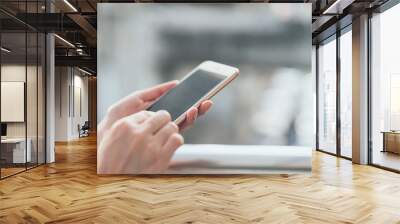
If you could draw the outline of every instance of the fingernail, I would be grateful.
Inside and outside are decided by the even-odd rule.
[[[142,111],[147,115],[152,115],[156,112],[151,111]]]
[[[170,113],[168,111],[164,110],[161,110],[156,113],[159,113],[161,115],[165,115],[170,117]]]

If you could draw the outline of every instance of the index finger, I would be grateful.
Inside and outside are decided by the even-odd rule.
[[[162,111],[157,111],[153,116],[149,118],[145,121],[143,123],[145,130],[149,132],[154,134],[171,121],[171,115],[166,111],[164,111],[160,110]]]
[[[146,102],[147,101],[151,101],[155,100],[173,88],[178,84],[178,81],[176,79],[175,81],[171,81],[143,90],[137,92],[136,95],[141,99]]]

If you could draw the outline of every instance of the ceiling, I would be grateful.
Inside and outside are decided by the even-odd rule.
[[[97,3],[162,2],[188,2],[187,0],[159,0],[151,1],[145,0],[141,1],[127,0],[47,0],[47,8],[46,5],[46,0],[20,1],[22,0],[1,0],[0,5],[0,19],[2,32],[6,33],[8,32],[13,33],[18,32],[27,28],[41,32],[55,32],[60,38],[55,38],[56,48],[56,65],[81,66],[96,73],[97,23]],[[326,33],[338,20],[356,15],[366,10],[376,8],[388,0],[265,0],[255,0],[250,2],[289,3],[311,3],[313,16],[312,20],[313,42],[317,41],[327,35]],[[249,2],[242,0],[219,0],[218,2]],[[189,2],[216,2],[215,0],[192,0]]]

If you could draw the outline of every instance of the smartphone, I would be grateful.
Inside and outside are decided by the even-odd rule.
[[[186,112],[192,107],[198,107],[202,102],[211,98],[239,75],[239,69],[231,66],[212,61],[204,61],[183,78],[176,87],[175,87],[162,96],[146,110],[155,112],[161,110],[165,110],[169,112],[173,121],[178,124],[185,120]]]

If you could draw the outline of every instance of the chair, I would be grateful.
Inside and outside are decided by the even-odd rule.
[[[78,125],[79,137],[79,138],[84,137],[90,136],[89,135],[90,124],[89,121],[85,121],[85,122],[80,128],[80,125]]]

